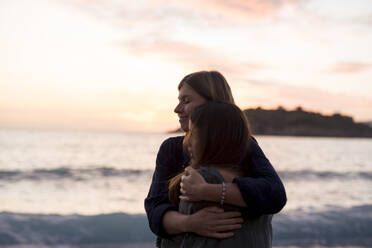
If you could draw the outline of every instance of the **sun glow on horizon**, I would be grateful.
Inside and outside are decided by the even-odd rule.
[[[261,6],[256,6],[254,2],[244,2],[249,8],[236,9],[235,5],[219,1],[172,3],[165,0],[150,2],[148,8],[138,5],[118,4],[114,1],[87,1],[5,0],[0,3],[0,89],[2,93],[0,100],[0,127],[29,127],[88,128],[142,131],[165,131],[178,127],[177,116],[172,112],[177,102],[177,84],[186,74],[201,70],[219,70],[225,75],[232,88],[236,101],[241,108],[259,106],[274,108],[279,105],[292,108],[299,105],[325,113],[341,112],[352,116],[357,120],[372,120],[372,87],[370,80],[372,73],[371,49],[372,35],[369,31],[371,24],[366,13],[372,13],[372,4],[362,0],[346,4],[356,7],[349,9],[340,5],[334,10],[332,1],[322,1],[312,0],[307,3],[288,2],[275,4],[268,0]],[[214,11],[206,12],[197,7],[200,3]],[[159,11],[152,11],[153,7]]]

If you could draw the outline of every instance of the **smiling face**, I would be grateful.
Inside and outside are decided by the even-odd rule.
[[[189,129],[189,118],[191,113],[194,108],[206,102],[206,99],[205,99],[195,91],[187,84],[184,84],[179,91],[179,97],[178,95],[179,103],[174,110],[174,111],[179,117],[179,121],[181,125],[181,127],[186,133]]]

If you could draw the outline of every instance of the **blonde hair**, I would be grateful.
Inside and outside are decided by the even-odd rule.
[[[222,74],[217,71],[200,71],[189,74],[182,79],[178,86],[179,91],[185,83],[192,88],[196,92],[208,101],[213,101],[227,103],[235,104],[230,87],[227,82],[225,78]]]

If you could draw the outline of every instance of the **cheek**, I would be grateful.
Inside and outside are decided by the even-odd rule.
[[[185,107],[185,112],[189,117],[190,115],[193,110],[197,105],[191,103],[186,106]]]

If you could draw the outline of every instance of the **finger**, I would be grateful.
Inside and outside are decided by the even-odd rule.
[[[242,225],[240,224],[235,224],[233,225],[226,225],[216,226],[215,229],[217,232],[225,232],[241,229],[242,227]]]
[[[225,212],[220,214],[219,217],[221,219],[225,219],[236,218],[241,217],[241,213],[237,211],[228,211],[230,212]]]
[[[190,201],[190,198],[186,196],[180,195],[179,197],[181,200]]]
[[[244,223],[244,219],[242,218],[231,218],[229,219],[219,219],[217,222],[218,225],[231,225],[240,224]]]
[[[185,168],[185,175],[188,176],[189,176],[192,168],[193,167],[189,166]]]
[[[206,236],[213,238],[222,239],[229,238],[235,235],[234,234],[233,232],[224,232],[222,233],[214,233],[206,234]]]
[[[223,213],[224,211],[223,209],[216,206],[212,206],[204,208],[204,210],[209,211],[207,212],[218,213]]]
[[[185,182],[184,183],[188,181],[190,177],[190,175],[183,175],[181,178],[181,182]]]
[[[185,183],[180,183],[180,191],[181,189],[185,191],[187,190],[187,184]]]
[[[186,194],[186,190],[185,190],[181,188],[180,190],[181,194],[185,195]]]

